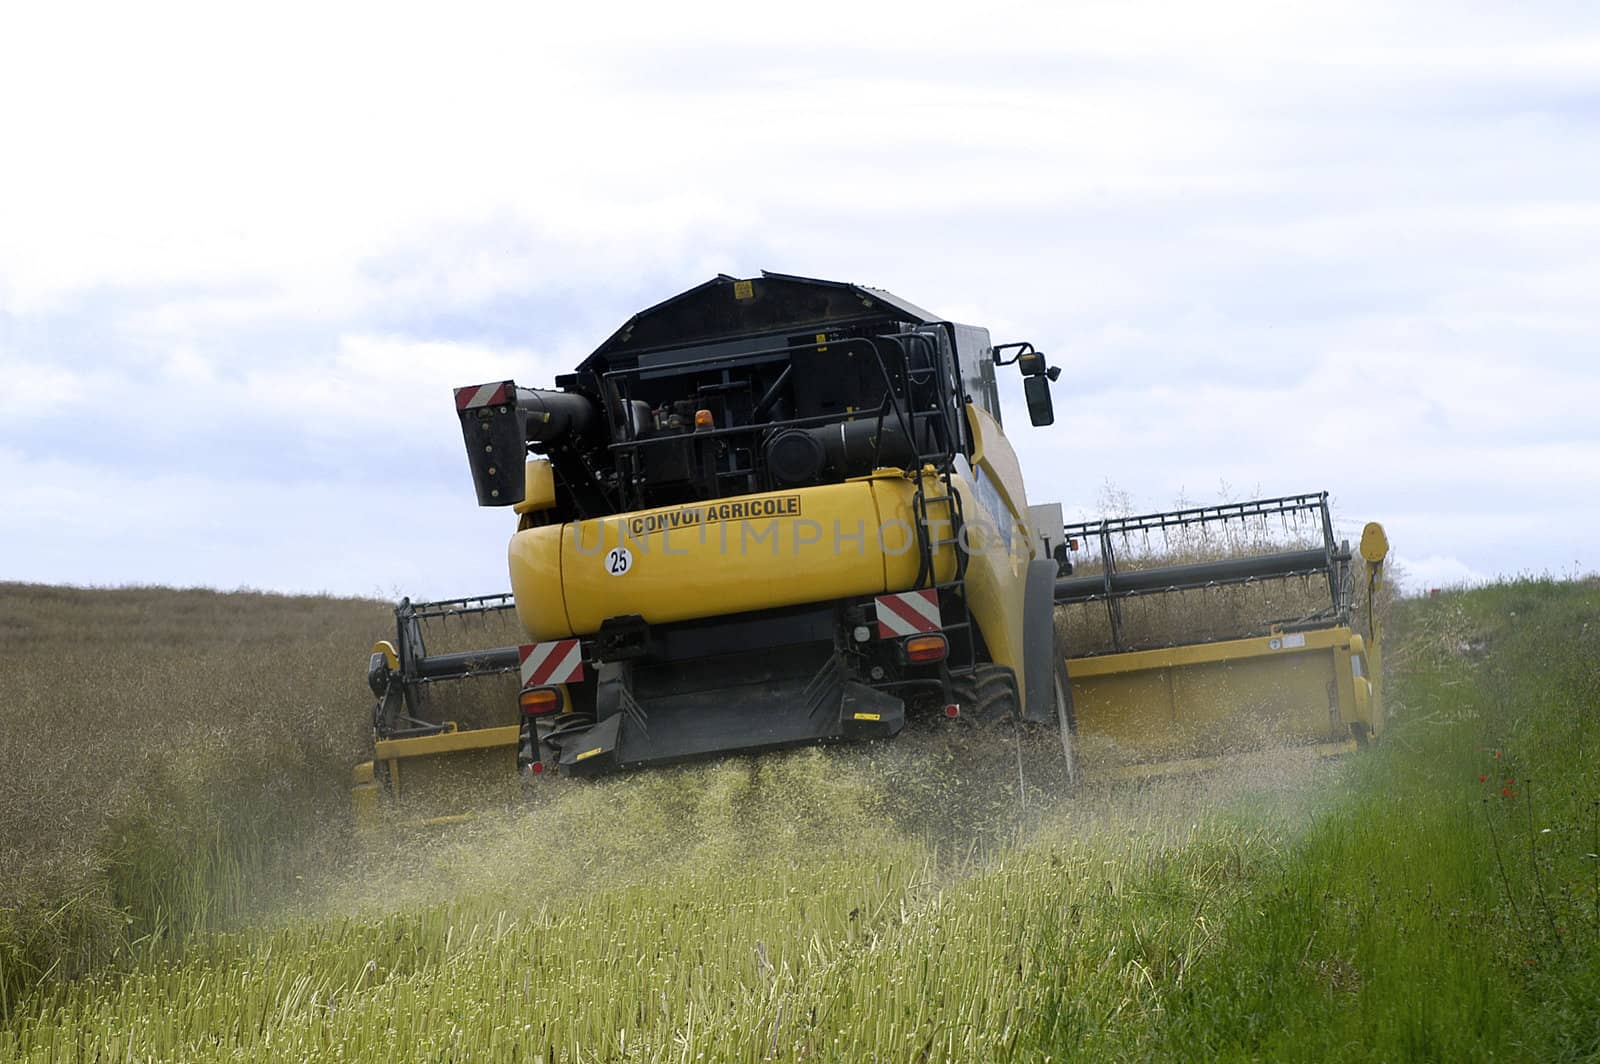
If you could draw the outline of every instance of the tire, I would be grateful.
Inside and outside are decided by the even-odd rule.
[[[975,723],[986,724],[1016,720],[1020,715],[1020,700],[1014,673],[1010,668],[990,663],[978,664],[973,673],[967,676],[953,677],[951,681],[952,695],[963,717]]]
[[[1064,656],[1059,655],[1052,675],[1056,693],[1054,722],[1036,724],[1022,719],[1022,708],[1013,669],[995,664],[980,664],[970,676],[952,678],[952,693],[960,708],[963,722],[961,759],[979,775],[1015,782],[1019,773],[1033,786],[1042,786],[1053,793],[1074,788],[1079,778],[1075,742],[1075,718]]]

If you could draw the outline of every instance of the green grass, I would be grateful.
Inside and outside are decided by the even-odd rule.
[[[106,908],[141,912],[143,931],[73,973],[25,980],[0,1031],[0,1058],[32,1060],[1139,1060],[1584,1060],[1600,1055],[1600,885],[1599,841],[1600,585],[1526,580],[1397,605],[1387,741],[1369,753],[1318,766],[1299,761],[1137,787],[1096,788],[1019,813],[1005,787],[980,809],[944,747],[911,743],[746,759],[551,790],[542,801],[441,834],[396,833],[361,845],[323,810],[254,837],[216,834],[234,814],[221,812],[174,836],[136,801],[137,779],[121,783],[116,813],[91,816]],[[337,666],[355,689],[341,711],[359,717],[361,631],[353,630]],[[81,903],[64,891],[56,915],[28,918],[72,942]],[[331,753],[294,744],[291,726],[271,740],[312,762]],[[183,913],[154,900],[188,876]],[[169,934],[149,930],[152,912],[170,911]],[[34,820],[38,848],[49,850],[49,822]]]

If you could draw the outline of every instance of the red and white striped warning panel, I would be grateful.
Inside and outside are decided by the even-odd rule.
[[[566,639],[519,646],[520,673],[523,688],[569,683],[582,681],[585,677],[579,639]]]
[[[942,629],[942,619],[936,590],[930,589],[876,596],[876,607],[879,637],[886,638],[936,632]]]
[[[510,380],[474,386],[461,387],[454,390],[455,400],[458,411],[462,411],[505,402],[513,392],[514,384]]]

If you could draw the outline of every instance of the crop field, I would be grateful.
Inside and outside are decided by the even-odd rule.
[[[541,789],[487,804],[466,824],[359,834],[348,821],[348,771],[366,747],[365,648],[390,627],[389,608],[370,601],[150,589],[106,591],[0,586],[0,1061],[531,1061],[1600,1060],[1600,582],[1527,579],[1395,603],[1388,647],[1390,731],[1376,748],[1332,762],[1284,754],[1200,776],[1136,784],[1088,783],[1072,794],[970,778],[959,744],[910,736],[881,746],[802,750]]]

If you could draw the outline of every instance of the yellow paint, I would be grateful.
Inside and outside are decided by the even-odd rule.
[[[1384,729],[1386,714],[1384,703],[1381,623],[1376,608],[1376,591],[1382,585],[1383,567],[1389,548],[1386,535],[1381,525],[1371,521],[1364,528],[1360,550],[1368,565],[1369,576],[1364,603],[1367,622],[1367,642],[1369,647],[1365,659],[1367,667],[1364,673],[1370,684],[1369,715],[1371,734],[1375,737],[1380,736]]]
[[[603,752],[603,749],[597,747],[578,754],[574,759],[576,761],[581,761],[600,754]]]
[[[527,462],[525,468],[525,495],[523,501],[513,505],[513,511],[519,515],[551,509],[556,502],[553,468],[547,459],[532,459]]]
[[[921,563],[915,540],[914,478],[901,469],[885,469],[840,483],[629,513],[597,520],[520,530],[510,540],[509,563],[518,617],[533,641],[592,635],[608,617],[637,614],[653,625],[913,589]],[[1026,505],[1017,458],[990,415],[969,406],[978,448],[977,468],[992,487],[984,494],[963,474],[952,479],[968,523],[967,595],[972,616],[995,661],[1022,675],[1023,582],[1032,547],[1018,520]],[[930,468],[921,472],[934,538],[951,536],[950,505],[937,500],[944,486]],[[955,577],[955,549],[947,544],[935,552],[934,582]],[[723,507],[749,508],[752,504],[772,508],[776,516],[722,519]],[[614,575],[609,555],[618,548],[629,551],[627,572]]]
[[[518,618],[533,642],[572,636],[573,632],[567,617],[561,583],[561,545],[564,525],[548,525],[518,531],[511,539],[509,547],[509,565]]]
[[[508,557],[519,620],[534,641],[593,634],[607,617],[638,613],[647,623],[660,624],[913,588],[919,568],[912,505],[914,482],[898,469],[841,483],[612,516],[598,520],[520,530],[512,538]],[[954,550],[947,546],[938,553],[936,575],[945,580],[954,575]],[[626,573],[613,574],[612,551],[628,550]]]
[[[375,743],[376,759],[384,764],[388,798],[409,805],[432,794],[447,793],[468,773],[486,773],[488,778],[514,778],[521,728],[515,725],[459,731],[452,723],[449,730],[435,735],[381,740]],[[376,762],[369,761],[355,766],[352,805],[358,823],[364,826],[378,818],[385,784],[377,781]],[[436,818],[432,821],[416,821],[412,823],[443,822]]]
[[[390,641],[384,640],[373,644],[372,653],[382,653],[389,669],[398,671],[399,663],[397,650]]]
[[[431,756],[441,754],[498,747],[516,747],[520,737],[520,725],[451,731],[429,736],[378,740],[375,745],[376,758],[396,763],[399,759]]]
[[[903,470],[889,469],[848,483],[870,485],[874,501],[874,525],[882,529],[880,554],[883,571],[883,586],[874,592],[908,590],[915,587],[920,567],[920,558],[915,539],[914,481]],[[953,547],[945,546],[935,553],[934,582],[945,581],[954,578],[956,561]],[[950,538],[949,518],[943,505],[930,502],[927,511],[934,538]],[[943,493],[943,486],[933,474],[925,472],[922,476],[926,497]],[[869,538],[869,548],[878,548],[879,541]]]
[[[881,720],[880,714],[874,713],[858,712],[853,714],[853,719],[863,721],[877,721]]]
[[[1349,628],[1336,627],[1302,633],[1305,640],[1304,647],[1272,648],[1272,641],[1283,636],[1262,636],[1243,639],[1070,659],[1068,663],[1069,673],[1074,680],[1117,673],[1139,672],[1162,668],[1227,661],[1250,657],[1291,655],[1349,644],[1353,633]]]
[[[969,423],[975,442],[973,464],[983,468],[1000,492],[1015,521],[1027,513],[1026,495],[1020,462],[998,422],[986,411],[974,403],[967,406]]]
[[[1371,684],[1356,672],[1358,661],[1367,675],[1364,651],[1372,644],[1341,626],[1320,630],[1068,660],[1079,733],[1087,757],[1102,756],[1113,763],[1143,765],[1196,762],[1249,750],[1354,743],[1357,723],[1375,735],[1381,728]]]
[[[1384,528],[1377,522],[1369,522],[1363,529],[1359,550],[1364,560],[1371,564],[1381,564],[1387,557],[1389,546]]]
[[[356,765],[353,772],[353,782],[351,798],[353,812],[357,826],[366,829],[378,824],[379,812],[380,789],[375,778],[375,766],[371,760]]]
[[[1024,596],[1026,569],[1031,557],[1031,538],[1017,527],[1027,507],[1020,463],[995,419],[976,405],[967,406],[969,423],[975,442],[973,467],[993,489],[986,493],[962,476],[955,479],[974,546],[967,567],[966,589],[969,608],[995,663],[1010,667],[1016,675],[1020,698],[1027,699],[1023,653]],[[999,526],[1008,521],[1012,529],[1008,544]]]

